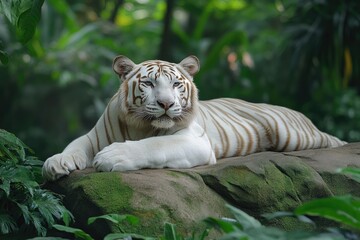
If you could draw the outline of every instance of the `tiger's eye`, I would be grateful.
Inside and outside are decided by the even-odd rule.
[[[152,82],[150,81],[146,81],[142,82],[142,83],[149,87],[152,87],[153,89],[154,86]]]
[[[180,86],[181,83],[179,82],[175,82],[173,85],[173,87],[176,87]]]

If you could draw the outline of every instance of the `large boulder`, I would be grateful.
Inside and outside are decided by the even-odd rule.
[[[111,226],[104,222],[88,226],[86,222],[87,218],[108,213],[131,214],[140,217],[140,224],[136,226],[129,226],[128,231],[151,236],[158,236],[163,232],[163,222],[175,223],[179,231],[186,235],[203,228],[201,220],[209,216],[218,217],[230,216],[224,204],[228,203],[243,210],[256,218],[260,218],[261,214],[279,211],[291,211],[302,203],[311,199],[330,196],[347,194],[360,195],[360,184],[343,175],[336,173],[337,168],[349,166],[360,167],[360,143],[352,143],[339,148],[310,150],[278,153],[274,152],[262,152],[243,157],[238,157],[219,160],[216,165],[199,167],[185,170],[163,169],[150,169],[120,173],[121,172],[100,173],[90,169],[82,171],[76,171],[59,181],[47,184],[48,188],[64,196],[64,203],[75,216],[77,226],[93,234],[97,239],[114,230]],[[276,221],[275,225],[288,229],[293,229],[298,223],[291,219],[285,219]]]

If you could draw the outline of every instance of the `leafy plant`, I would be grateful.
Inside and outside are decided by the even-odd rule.
[[[346,168],[342,168],[338,169],[338,173],[344,174],[348,176],[357,182],[359,182],[360,184],[360,168],[344,167]]]
[[[93,224],[97,220],[104,219],[113,223],[119,231],[119,233],[111,233],[105,236],[103,240],[124,239],[130,238],[150,240],[154,239],[154,238],[143,236],[138,234],[128,233],[122,228],[122,223],[127,222],[132,225],[136,225],[139,220],[134,216],[130,215],[108,214],[104,215],[95,217],[90,217],[88,220],[88,225]],[[90,235],[81,229],[71,227],[62,225],[56,224],[52,226],[57,230],[73,234],[76,239],[91,240],[95,239]],[[37,238],[40,239],[42,238]]]
[[[0,13],[4,14],[10,23],[15,27],[16,33],[18,39],[22,44],[26,44],[32,38],[35,33],[36,27],[40,19],[41,15],[41,8],[45,0],[7,0],[5,1],[0,1]],[[0,44],[0,60],[3,64],[7,64],[8,60],[8,55]]]
[[[316,199],[309,202],[305,203],[299,207],[295,210],[295,214],[300,215],[305,215],[318,216],[332,220],[334,220],[347,226],[360,230],[360,199],[349,195],[347,196],[335,196],[327,198]]]
[[[300,215],[305,215],[318,216],[332,220],[336,221],[342,224],[346,227],[355,229],[360,230],[360,198],[349,195],[345,196],[335,196],[327,198],[317,199],[311,201],[304,204],[300,206],[295,210],[295,214]],[[338,170],[339,173],[347,175],[356,181],[360,183],[360,169],[356,168],[343,168]]]
[[[268,240],[287,239],[297,240],[314,239],[326,239],[330,240],[335,239],[346,239],[339,234],[327,232],[323,233],[319,233],[306,231],[300,231],[288,232],[284,230],[272,227],[262,225],[259,221],[240,210],[229,205],[227,206],[234,217],[234,219],[222,218],[224,219],[208,218],[204,221],[209,225],[223,232],[223,234],[220,240],[237,240],[241,239],[248,240],[260,240],[264,239]]]
[[[221,232],[221,237],[216,239],[223,240],[276,240],[281,239],[285,240],[289,239],[296,240],[342,240],[346,238],[341,231],[330,230],[327,232],[320,233],[300,230],[290,232],[280,229],[263,225],[256,219],[250,216],[244,212],[232,206],[227,205],[234,218],[216,218],[210,217],[205,219],[204,221],[207,225],[204,231],[198,235],[194,233],[189,237],[185,237],[177,232],[175,225],[170,223],[164,223],[164,230],[163,235],[158,238],[150,237],[132,233],[128,233],[123,229],[121,225],[124,221],[134,225],[138,223],[138,219],[131,215],[127,215],[109,214],[96,217],[92,217],[88,219],[88,224],[92,224],[99,219],[104,219],[113,223],[119,229],[120,233],[111,233],[105,236],[103,240],[124,239],[141,239],[152,240],[156,239],[165,240],[203,240],[207,238],[211,229],[215,229]],[[75,236],[76,239],[91,240],[95,239],[92,236],[80,229],[59,225],[54,225],[54,228],[60,231],[71,233]],[[287,216],[297,216],[292,213],[284,212],[280,212],[272,214],[268,214],[267,218],[269,219]],[[299,216],[299,220],[309,223],[313,223],[312,221],[304,216]],[[36,240],[55,239],[47,237],[48,238],[36,238]],[[335,205],[331,205],[336,209]]]
[[[133,233],[128,233],[123,229],[122,224],[125,222],[132,225],[138,225],[139,219],[132,215],[107,214],[103,215],[94,217],[90,217],[87,222],[89,225],[100,219],[103,219],[109,221],[114,224],[119,231],[118,233],[113,233],[107,234],[104,238],[104,240],[127,239],[133,239],[154,240],[158,238],[156,238]],[[208,236],[209,230],[207,227],[200,235],[193,234],[191,237],[184,237],[178,233],[174,224],[165,222],[163,236],[157,239],[166,240],[204,240]],[[92,236],[81,229],[62,225],[56,224],[52,226],[59,231],[73,234],[76,239],[89,240],[95,240]],[[37,237],[32,240],[54,240],[59,238],[49,237]]]
[[[58,196],[46,190],[41,189],[39,184],[42,182],[41,173],[41,167],[43,162],[27,154],[32,152],[25,144],[14,135],[4,130],[0,129],[0,234],[20,233],[31,233],[34,229],[37,234],[43,236],[47,233],[47,228],[52,226],[56,220],[62,219],[65,224],[69,224],[72,218],[71,213],[62,205]]]

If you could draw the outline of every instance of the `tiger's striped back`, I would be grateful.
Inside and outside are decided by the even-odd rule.
[[[318,130],[309,119],[299,112],[283,107],[266,104],[256,104],[237,99],[222,98],[206,101],[200,101],[199,110],[196,121],[202,126],[208,136],[215,154],[216,158],[220,158],[238,156],[266,150],[281,151],[293,151],[314,148],[333,147],[340,146],[346,143],[337,138]]]

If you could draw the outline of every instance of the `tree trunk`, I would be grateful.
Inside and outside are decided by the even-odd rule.
[[[108,20],[113,23],[115,23],[116,17],[119,9],[124,2],[124,0],[115,0],[115,5],[113,11],[112,11],[110,16]]]
[[[175,0],[168,0],[166,1],[167,5],[163,21],[163,28],[162,37],[159,50],[158,57],[159,59],[166,60],[171,60],[172,55],[171,54],[171,45],[170,41],[171,29],[171,25],[172,17],[175,6]]]

